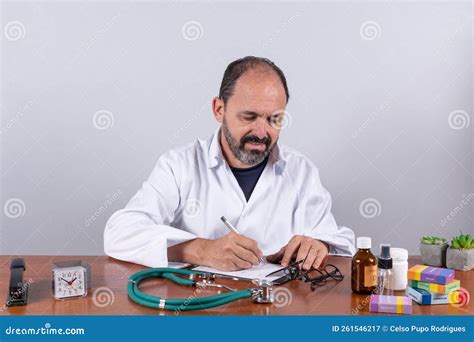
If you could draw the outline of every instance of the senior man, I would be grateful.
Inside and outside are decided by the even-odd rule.
[[[209,139],[196,141],[186,146],[168,151],[159,158],[151,174],[125,208],[114,213],[107,223],[104,234],[105,254],[115,258],[152,267],[166,266],[169,260],[208,266],[225,271],[244,269],[257,265],[263,255],[269,261],[286,266],[293,260],[304,260],[303,269],[317,268],[323,265],[329,254],[350,255],[354,253],[354,234],[349,228],[338,227],[331,212],[331,196],[321,184],[317,167],[304,155],[278,143],[279,134],[284,123],[289,95],[286,79],[281,69],[268,59],[250,56],[233,61],[225,70],[219,93],[212,101],[213,114],[220,126]],[[239,231],[231,233],[219,218],[224,215]]]

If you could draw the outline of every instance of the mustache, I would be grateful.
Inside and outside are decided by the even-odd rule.
[[[256,143],[265,144],[267,148],[271,145],[271,138],[267,137],[265,137],[261,139],[254,135],[246,135],[248,136],[244,136],[240,141],[241,145],[242,148],[245,144],[246,143]]]

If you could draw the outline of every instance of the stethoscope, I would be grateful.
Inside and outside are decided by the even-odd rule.
[[[252,298],[255,303],[273,303],[274,299],[273,292],[273,283],[269,281],[259,279],[251,280],[256,287],[242,290],[238,290],[223,284],[214,283],[216,278],[224,278],[236,280],[242,280],[242,279],[224,275],[183,269],[163,268],[154,268],[140,271],[132,275],[128,281],[128,296],[136,303],[147,307],[166,310],[177,311],[186,311],[207,309],[223,305],[244,298]],[[144,280],[149,278],[166,278],[180,285],[200,288],[213,287],[225,289],[229,291],[221,294],[201,297],[195,295],[187,298],[162,298],[143,293],[139,288],[140,283]]]

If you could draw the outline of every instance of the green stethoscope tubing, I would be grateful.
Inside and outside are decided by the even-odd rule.
[[[196,281],[179,277],[176,274],[183,275],[204,274],[206,273],[183,269],[163,268],[153,268],[151,269],[143,270],[135,273],[129,278],[127,291],[130,298],[136,303],[147,307],[175,311],[187,311],[207,309],[223,305],[236,300],[244,298],[248,298],[252,296],[252,290],[249,289],[230,292],[209,296],[201,297],[191,296],[188,298],[161,298],[144,293],[138,289],[141,281],[150,278],[165,278],[173,281],[181,285],[195,287]]]

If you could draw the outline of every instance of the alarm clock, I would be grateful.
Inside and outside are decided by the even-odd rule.
[[[52,267],[52,290],[54,298],[60,300],[79,298],[87,296],[88,290],[91,285],[90,278],[91,274],[90,269],[90,265],[80,260],[76,260],[70,261],[53,262]]]

